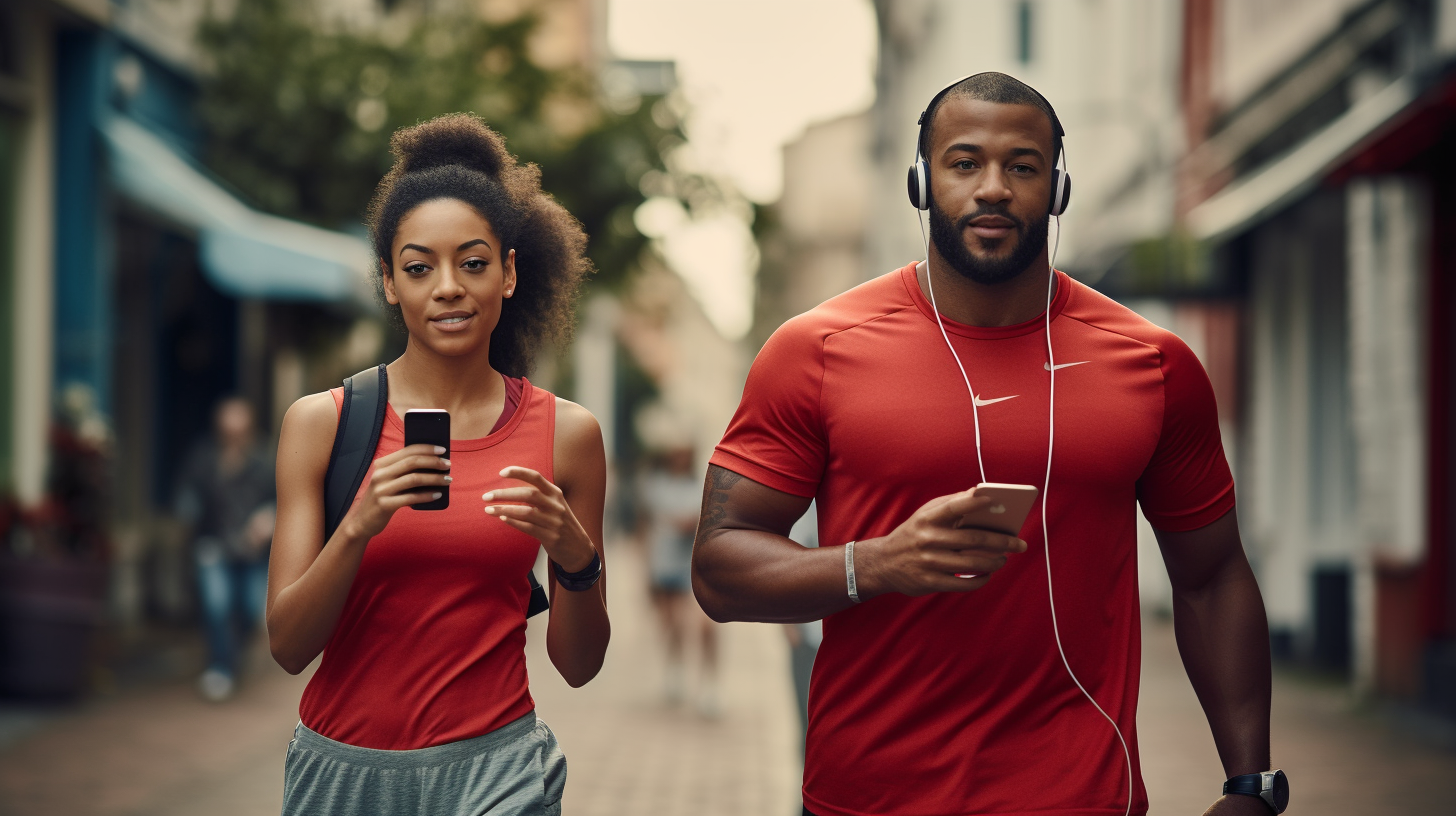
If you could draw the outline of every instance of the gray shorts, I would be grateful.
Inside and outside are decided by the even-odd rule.
[[[352,746],[329,739],[299,723],[286,753],[283,816],[372,816],[376,814],[429,814],[433,816],[475,816],[560,815],[567,769],[565,758],[552,731],[532,712],[492,732],[476,738],[415,750],[383,750]]]

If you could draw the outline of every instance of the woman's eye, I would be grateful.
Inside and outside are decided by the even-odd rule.
[[[479,270],[485,268],[488,264],[488,262],[480,259],[470,259],[463,263],[462,267],[469,270]]]
[[[425,264],[409,264],[403,269],[407,274],[414,275],[421,275],[428,271],[428,268]]]

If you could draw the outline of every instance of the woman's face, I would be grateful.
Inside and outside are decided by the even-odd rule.
[[[383,268],[385,296],[389,303],[399,305],[412,342],[417,342],[444,356],[459,356],[488,345],[489,337],[499,321],[503,299],[512,296],[515,287],[514,250],[503,253],[500,240],[487,220],[468,205],[455,199],[439,199],[425,202],[406,214],[396,229],[389,263]]]

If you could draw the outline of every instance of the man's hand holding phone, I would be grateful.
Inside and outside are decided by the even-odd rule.
[[[1009,555],[1026,551],[1027,543],[1011,533],[966,526],[965,522],[1012,515],[1019,508],[1008,508],[1008,499],[1000,495],[977,495],[975,489],[937,498],[927,503],[887,536],[855,542],[857,588],[862,599],[889,592],[918,596],[939,592],[964,592],[976,590],[988,583],[992,574],[1005,564]],[[1027,510],[1021,509],[1014,529],[1019,529]]]

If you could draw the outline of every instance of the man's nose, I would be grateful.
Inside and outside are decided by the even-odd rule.
[[[997,164],[992,164],[984,169],[979,178],[980,183],[976,191],[975,198],[978,202],[997,204],[1007,201],[1011,196],[1011,192],[1006,176],[1005,170]]]

